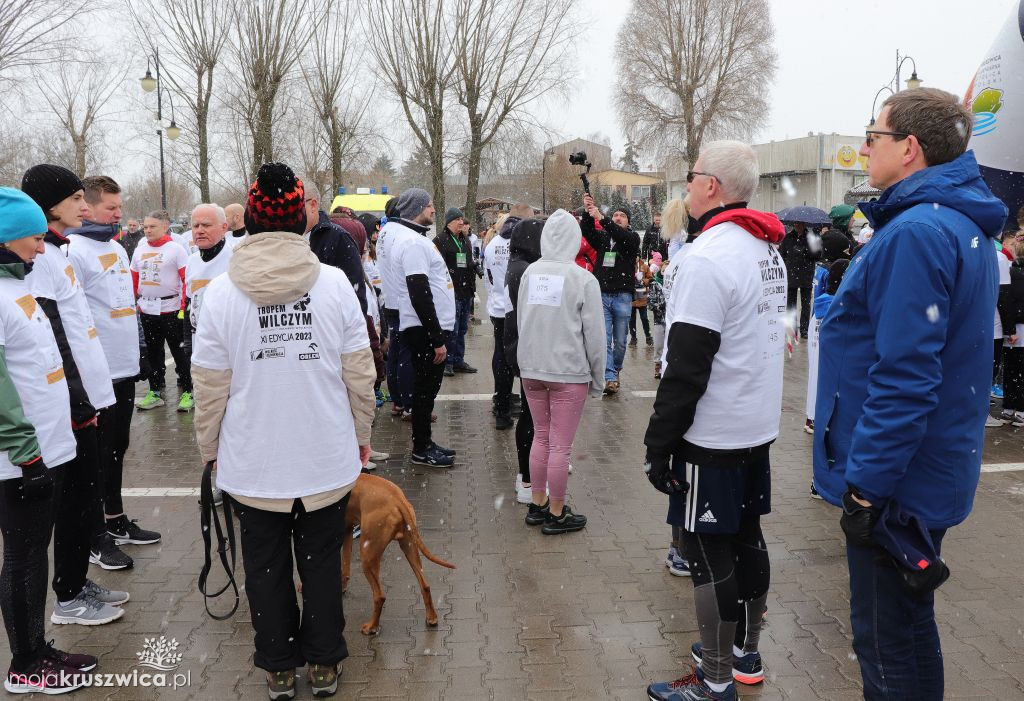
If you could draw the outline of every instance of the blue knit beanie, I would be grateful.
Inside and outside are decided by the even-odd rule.
[[[48,230],[48,225],[44,214],[42,210],[31,197],[19,190],[7,187],[0,187],[0,244],[34,235],[45,234]]]

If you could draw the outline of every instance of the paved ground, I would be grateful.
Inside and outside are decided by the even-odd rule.
[[[437,629],[426,628],[416,583],[395,545],[382,571],[388,594],[380,635],[368,639],[357,631],[370,609],[369,588],[357,567],[345,601],[351,657],[345,662],[339,698],[464,699],[644,699],[644,685],[688,672],[690,644],[696,639],[691,581],[670,576],[663,563],[668,539],[664,499],[640,476],[641,442],[652,402],[651,350],[630,347],[621,396],[589,401],[577,439],[570,488],[571,504],[590,519],[586,531],[550,538],[522,524],[525,508],[514,503],[514,433],[494,431],[490,411],[490,372],[445,379],[443,395],[471,395],[438,404],[437,440],[459,451],[459,464],[448,472],[408,466],[409,426],[381,414],[375,428],[375,447],[394,456],[376,472],[400,484],[415,507],[425,541],[434,552],[458,565],[455,572],[425,564],[441,619]],[[767,629],[762,639],[767,681],[761,688],[741,690],[745,699],[859,699],[859,670],[850,650],[846,569],[836,510],[808,497],[810,437],[802,433],[806,351],[799,346],[787,367],[782,433],[773,451],[773,513],[763,522],[773,565]],[[195,496],[131,496],[126,501],[130,516],[165,534],[162,546],[129,547],[137,566],[127,573],[91,572],[95,579],[132,592],[123,620],[97,629],[64,625],[51,632],[59,647],[92,652],[101,658],[100,671],[130,673],[147,637],[176,638],[183,658],[178,671],[192,675],[186,689],[98,688],[78,693],[81,699],[265,699],[264,675],[251,666],[252,634],[246,602],[231,621],[217,622],[206,616],[196,585],[202,544]],[[1024,601],[1021,572],[1024,553],[1024,472],[1013,470],[984,473],[972,518],[945,539],[945,554],[954,574],[937,594],[949,698],[1024,699]],[[126,472],[127,489],[196,487],[200,470],[189,416],[177,415],[170,406],[136,417]],[[1008,427],[989,432],[986,464],[1021,463],[1024,431]],[[470,327],[470,362],[488,368],[491,336],[488,325]],[[312,698],[301,679],[298,698]],[[0,657],[10,659],[4,639]]]

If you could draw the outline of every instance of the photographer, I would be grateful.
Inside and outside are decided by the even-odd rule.
[[[616,394],[620,388],[619,374],[622,369],[626,347],[627,328],[632,309],[635,269],[640,246],[640,236],[630,228],[630,213],[623,207],[615,210],[610,217],[603,216],[590,194],[584,194],[585,211],[581,223],[584,238],[598,253],[596,274],[601,288],[608,346],[605,376],[606,381],[605,394]]]

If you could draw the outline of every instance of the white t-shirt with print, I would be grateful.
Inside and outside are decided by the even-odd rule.
[[[354,422],[342,373],[341,356],[369,347],[365,318],[351,284],[342,271],[324,264],[312,289],[300,298],[281,305],[257,305],[234,284],[228,275],[220,275],[206,287],[198,329],[193,342],[192,365],[213,370],[231,370],[230,392],[220,431],[217,486],[231,494],[261,498],[297,498],[353,484],[362,470]]]
[[[443,258],[433,243],[425,237],[405,227],[401,227],[393,236],[389,252],[391,273],[400,284],[396,284],[398,293],[397,298],[401,330],[423,325],[412,304],[406,279],[410,275],[427,275],[436,315],[441,329],[448,331],[454,330],[455,313],[454,286]]]
[[[131,262],[131,270],[139,274],[138,291],[138,305],[140,313],[152,315],[180,311],[182,287],[180,272],[186,266],[188,255],[185,249],[172,240],[155,247],[143,238],[135,249]]]
[[[376,245],[377,265],[381,279],[382,300],[385,308],[394,311],[398,311],[398,289],[404,286],[405,281],[396,277],[392,269],[391,260],[392,243],[400,231],[410,231],[397,222],[389,221],[379,231]]]
[[[122,245],[114,241],[98,241],[73,233],[69,237],[68,258],[84,291],[113,380],[135,377],[139,372],[139,341],[135,299],[128,258]]]
[[[683,243],[678,247],[678,251],[674,252],[663,272],[663,291],[666,302],[666,309],[665,313],[666,325],[663,346],[661,350],[663,376],[668,367],[667,358],[667,353],[670,324],[668,320],[672,318],[674,306],[678,302],[678,298],[673,293],[679,268],[691,244]]]
[[[997,264],[999,275],[999,285],[1010,285],[1010,275],[1011,261],[1004,255],[1000,249],[996,249]],[[994,340],[1002,339],[1004,335],[1001,320],[997,308],[994,321]]]
[[[71,353],[82,380],[82,384],[93,407],[99,409],[111,406],[115,401],[110,370],[84,291],[78,281],[73,267],[64,252],[57,245],[47,242],[44,246],[44,252],[34,259],[33,268],[26,278],[34,296],[55,300]]]
[[[203,295],[207,286],[218,276],[227,272],[234,249],[226,243],[213,259],[209,261],[203,261],[199,250],[190,255],[186,263],[185,281],[186,289],[186,297],[190,300],[189,309],[189,318],[193,329],[198,328],[198,318],[201,308]]]
[[[772,441],[778,436],[781,410],[787,292],[787,274],[784,262],[776,249],[764,240],[756,238],[734,223],[725,222],[703,232],[689,247],[681,262],[671,291],[672,303],[666,310],[666,332],[676,323],[683,322],[720,332],[721,345],[714,358],[709,382],[705,393],[698,402],[693,423],[683,438],[702,448],[727,450],[753,447]]]
[[[170,235],[173,241],[175,242],[185,250],[187,256],[199,249],[194,242],[192,230],[190,229],[181,234],[171,233]]]
[[[59,350],[48,319],[34,297],[30,287],[26,281],[13,278],[0,278],[0,346],[4,349],[8,373],[18,393],[26,419],[34,427],[44,463],[51,468],[68,462],[76,456],[76,442],[72,432],[69,391]],[[21,478],[22,468],[12,463],[6,450],[0,453],[0,479]]]
[[[488,291],[487,310],[490,317],[503,318],[512,310],[511,304],[505,289],[506,276],[510,255],[510,240],[496,235],[487,246],[484,254],[485,276]]]

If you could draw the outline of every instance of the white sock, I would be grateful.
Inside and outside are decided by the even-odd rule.
[[[729,683],[713,683],[709,681],[705,680],[705,684],[713,691],[718,693],[723,692],[729,687]]]
[[[733,648],[733,653],[734,657],[738,658],[744,656],[744,651],[734,645]]]

